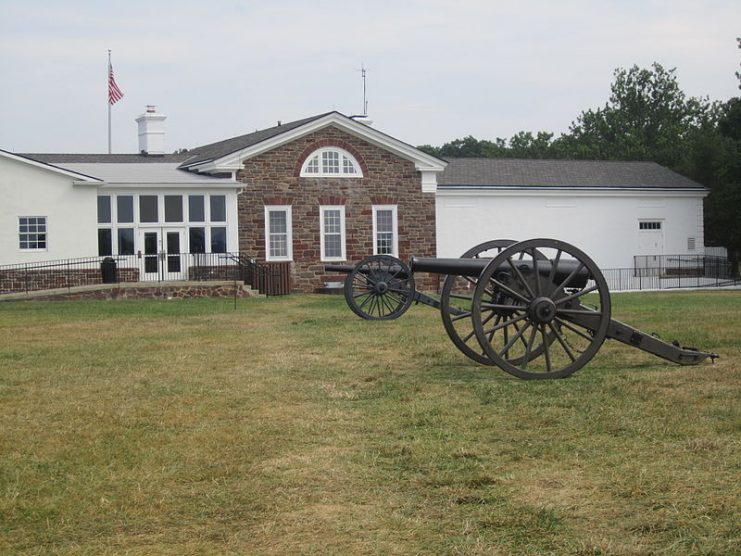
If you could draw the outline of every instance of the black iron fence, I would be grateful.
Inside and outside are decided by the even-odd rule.
[[[706,255],[642,255],[634,257],[634,267],[636,276],[648,277],[657,276],[662,278],[687,277],[699,277],[706,276],[730,279],[732,273],[729,261],[726,257]]]
[[[670,274],[659,272],[643,272],[633,268],[613,269],[603,269],[602,272],[607,282],[610,291],[627,291],[660,290],[683,288],[701,288],[724,287],[738,284],[731,277],[726,266],[718,269],[706,269],[705,273],[684,273]],[[716,270],[712,272],[706,270]]]
[[[90,285],[142,282],[202,281],[231,280],[243,282],[265,295],[288,295],[291,290],[291,262],[263,262],[239,253],[202,253],[180,254],[159,253],[152,255],[141,255],[81,258],[0,266],[0,294],[26,292]],[[606,269],[602,270],[611,291],[655,290],[682,288],[720,287],[734,284],[730,264],[723,257],[661,256],[656,258],[656,266],[647,266],[648,260],[636,258],[636,268]]]
[[[242,282],[267,295],[285,295],[290,293],[290,263],[277,263],[259,262],[240,253],[157,253],[159,254],[80,258],[0,266],[0,294],[66,288],[89,285],[140,282],[154,282],[234,280]]]

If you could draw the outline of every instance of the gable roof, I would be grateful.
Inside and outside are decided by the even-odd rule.
[[[451,158],[442,174],[438,175],[438,186],[444,189],[467,188],[500,188],[507,189],[536,188],[597,189],[664,189],[705,190],[704,186],[654,162],[593,161],[587,160],[540,160],[461,158]]]
[[[195,148],[186,153],[187,158],[181,166],[188,167],[211,161],[216,160],[232,153],[242,150],[297,128],[330,114],[331,112],[283,124],[281,123],[271,128],[256,131],[251,133]]]
[[[410,145],[335,111],[326,113],[280,125],[267,129],[193,149],[189,152],[191,156],[182,164],[181,168],[202,172],[219,172],[240,170],[246,160],[304,136],[330,126],[334,126],[347,133],[355,136],[413,162],[417,171],[437,173],[443,171],[446,161],[425,153]]]

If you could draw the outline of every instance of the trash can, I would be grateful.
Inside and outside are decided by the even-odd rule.
[[[105,257],[101,263],[101,267],[102,281],[104,284],[117,283],[117,272],[116,261],[110,257]]]

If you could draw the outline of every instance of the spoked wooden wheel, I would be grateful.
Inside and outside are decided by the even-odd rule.
[[[606,281],[594,262],[582,251],[567,243],[550,239],[534,239],[515,244],[505,249],[492,260],[480,276],[473,297],[471,316],[476,337],[485,354],[492,362],[511,374],[524,379],[562,378],[568,376],[586,364],[595,355],[605,338],[610,320],[610,298]],[[498,322],[490,317],[493,312],[501,316]],[[547,260],[541,260],[541,253]]]
[[[447,275],[444,281],[441,296],[441,315],[444,327],[448,335],[456,347],[468,357],[482,364],[491,365],[495,364],[487,356],[477,341],[471,318],[471,310],[474,290],[477,282],[477,278]],[[507,239],[499,239],[482,243],[473,247],[461,255],[461,258],[492,258],[508,247],[517,242]]]
[[[413,300],[415,288],[412,274],[407,265],[397,258],[385,255],[374,255],[366,258],[356,265],[346,278],[344,285],[344,295],[349,306],[356,315],[369,320],[391,320],[399,317],[408,309]]]

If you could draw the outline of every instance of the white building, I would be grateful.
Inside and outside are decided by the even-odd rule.
[[[520,240],[539,237],[557,238],[577,246],[593,258],[600,268],[633,268],[635,255],[701,255],[703,251],[703,198],[709,193],[703,186],[655,163],[637,162],[489,159],[450,159],[445,171],[439,176],[436,199],[438,256],[459,256],[474,244],[493,238],[502,238]]]
[[[0,207],[0,265],[98,256],[115,258],[139,279],[185,278],[195,259],[190,254],[243,252],[247,257],[267,260],[268,238],[286,237],[286,262],[292,265],[293,278],[305,292],[323,282],[324,245],[331,234],[319,214],[331,204],[339,256],[350,264],[376,251],[377,222],[371,222],[376,205],[386,207],[391,217],[385,239],[404,257],[425,251],[443,257],[457,257],[477,243],[493,239],[557,238],[581,248],[602,268],[632,268],[635,255],[702,255],[704,186],[651,162],[466,159],[439,160],[336,111],[199,147],[182,154],[165,154],[164,117],[151,106],[137,119],[141,153],[128,155],[43,154],[21,155],[0,151],[0,192],[5,201]],[[334,153],[338,160],[358,160],[350,179],[342,179],[343,165],[330,166],[337,174],[308,175],[301,171],[307,160]],[[278,204],[295,218],[284,218],[281,230],[268,225],[264,207]]]

